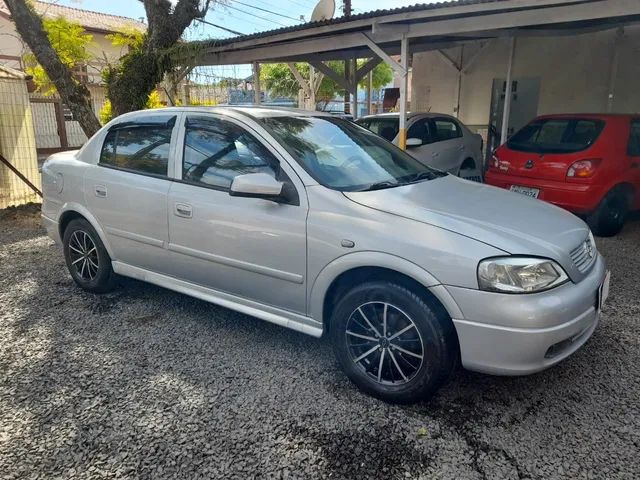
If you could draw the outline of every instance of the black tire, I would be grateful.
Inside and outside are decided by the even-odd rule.
[[[357,286],[345,294],[338,302],[332,314],[330,327],[332,344],[338,361],[345,374],[362,390],[378,398],[395,403],[413,403],[431,396],[456,367],[458,355],[457,339],[451,319],[443,318],[441,309],[430,306],[431,299],[427,299],[404,286],[388,281],[373,281]],[[381,330],[385,303],[387,307],[387,334]],[[418,341],[422,346],[422,360],[418,358]],[[357,362],[358,357],[373,349],[372,353]],[[405,333],[392,339],[403,328]],[[404,347],[399,351],[397,341]],[[409,323],[415,325],[406,330]]]
[[[116,282],[116,275],[112,270],[111,259],[98,234],[88,221],[79,218],[71,221],[67,226],[63,234],[63,248],[66,265],[75,283],[86,291],[97,293],[104,293],[114,289]]]
[[[628,197],[623,191],[615,190],[608,193],[593,213],[587,216],[587,222],[593,233],[598,236],[603,237],[610,237],[616,235],[622,230],[628,214],[630,202]]]

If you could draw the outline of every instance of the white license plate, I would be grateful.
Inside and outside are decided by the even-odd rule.
[[[598,308],[601,309],[605,303],[609,295],[610,285],[610,271],[607,271],[605,278],[599,289],[598,296]]]
[[[510,186],[510,191],[517,193],[534,198],[538,198],[539,193],[539,189],[515,185]]]

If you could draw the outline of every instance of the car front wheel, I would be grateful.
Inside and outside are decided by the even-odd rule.
[[[85,290],[96,293],[103,293],[114,289],[116,275],[113,271],[110,257],[107,251],[95,230],[87,220],[78,218],[71,221],[64,231],[63,238],[63,248],[66,265],[75,283]]]
[[[441,381],[451,370],[456,361],[457,349],[454,329],[449,319],[445,319],[441,313],[430,305],[429,299],[399,284],[385,281],[377,281],[363,284],[354,288],[340,299],[333,312],[331,322],[332,342],[336,356],[344,372],[358,387],[372,395],[387,401],[399,403],[410,403],[427,398],[434,393]]]

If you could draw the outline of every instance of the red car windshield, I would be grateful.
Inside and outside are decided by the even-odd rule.
[[[543,153],[572,153],[587,149],[597,140],[605,125],[604,121],[595,119],[573,118],[571,119],[552,118],[548,119],[538,119],[529,124],[512,136],[507,143],[509,149],[517,151]]]

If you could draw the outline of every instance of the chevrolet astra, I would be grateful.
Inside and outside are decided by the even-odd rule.
[[[270,108],[232,107],[197,108],[179,107],[125,114],[107,124],[78,151],[53,154],[43,166],[43,221],[51,237],[62,246],[70,276],[83,289],[100,294],[116,287],[118,275],[146,281],[314,336],[328,335],[343,372],[362,390],[388,401],[409,403],[428,397],[461,365],[467,369],[498,375],[522,375],[537,372],[556,364],[580,348],[593,333],[609,289],[609,276],[587,225],[572,214],[554,206],[501,189],[467,181],[426,166],[388,142],[354,123],[315,112]]]

